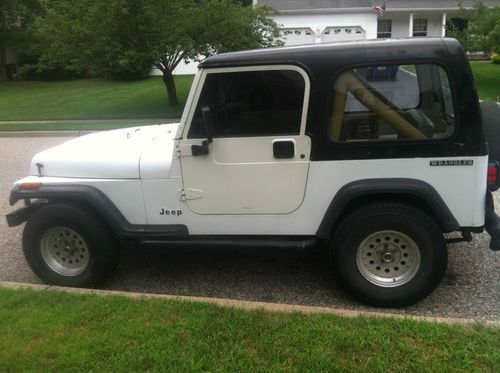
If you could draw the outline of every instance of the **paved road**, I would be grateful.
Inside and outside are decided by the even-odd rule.
[[[218,297],[248,300],[257,300],[293,304],[314,305],[374,310],[360,305],[341,290],[329,270],[325,256],[320,253],[303,253],[263,250],[259,249],[242,251],[227,250],[181,249],[139,249],[131,247],[125,249],[116,272],[102,287],[109,289],[130,291]],[[476,235],[474,242],[451,245],[448,272],[441,285],[433,294],[416,305],[402,310],[393,310],[399,313],[500,320],[500,253],[491,252],[487,247],[487,235]],[[27,174],[30,159],[36,152],[67,140],[68,138],[0,138],[0,211],[2,215],[13,209],[8,206],[8,194],[13,181]],[[24,260],[20,244],[22,227],[8,229],[4,220],[0,218],[0,280],[21,281],[36,283],[40,282],[32,273]],[[500,197],[496,195],[497,203],[500,207]]]

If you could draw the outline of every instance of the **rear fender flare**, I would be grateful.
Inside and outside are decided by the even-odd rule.
[[[429,184],[420,180],[403,178],[384,178],[382,179],[367,179],[351,182],[342,187],[333,198],[329,206],[317,231],[316,236],[323,240],[328,241],[331,239],[335,226],[338,224],[343,215],[355,202],[361,198],[386,199],[394,198],[402,201],[418,201],[425,205],[419,206],[430,212],[433,217],[444,232],[451,232],[459,229],[460,225],[436,190]]]

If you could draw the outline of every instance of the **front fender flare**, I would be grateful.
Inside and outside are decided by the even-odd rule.
[[[184,237],[188,235],[188,230],[186,226],[181,224],[169,225],[149,225],[131,224],[114,204],[103,192],[96,188],[88,185],[65,184],[59,185],[43,185],[38,189],[22,189],[19,185],[14,187],[11,192],[9,200],[10,206],[22,199],[29,200],[36,199],[54,201],[70,202],[74,201],[86,204],[95,210],[120,238],[137,238],[150,237],[173,238]]]

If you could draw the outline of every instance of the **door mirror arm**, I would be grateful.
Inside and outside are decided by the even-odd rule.
[[[213,128],[213,119],[210,107],[208,106],[203,106],[201,109],[203,123],[205,128],[205,131],[207,135],[207,139],[202,142],[202,145],[192,145],[191,148],[193,156],[205,155],[209,155],[209,144],[213,142],[213,136],[212,138]]]

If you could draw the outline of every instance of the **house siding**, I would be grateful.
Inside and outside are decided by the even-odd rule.
[[[409,28],[409,22],[410,12],[406,13],[389,13],[384,17],[379,19],[388,19],[392,20],[392,38],[402,38],[411,36]],[[414,19],[427,19],[427,36],[434,37],[442,37],[442,13],[428,13],[414,12],[413,15]]]
[[[392,33],[391,38],[403,38],[409,36],[409,13],[404,13],[402,14],[392,14],[389,16],[382,18],[384,19],[388,19],[392,20]]]

